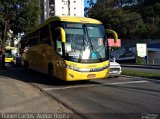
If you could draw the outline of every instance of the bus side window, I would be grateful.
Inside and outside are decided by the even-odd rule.
[[[27,44],[27,47],[35,46],[38,45],[38,32],[36,32],[31,34],[25,39],[26,40],[22,42],[22,47],[24,48]]]
[[[49,26],[48,25],[44,27],[40,30],[40,39],[41,43],[42,43],[46,44],[51,45],[51,43],[49,31]]]
[[[57,40],[56,41],[56,47],[57,45],[56,49],[57,53],[62,56],[62,46],[61,41]]]
[[[59,33],[57,31],[56,44],[56,51],[61,57],[62,55],[62,48],[61,37]]]

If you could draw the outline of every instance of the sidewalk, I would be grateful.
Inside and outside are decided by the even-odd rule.
[[[65,119],[64,117],[68,118],[68,119],[72,118],[73,119],[81,119],[82,117],[80,116],[72,110],[67,107],[53,97],[46,93],[35,87],[31,84],[26,81],[25,76],[24,77],[20,75],[19,74],[19,73],[23,73],[22,69],[20,68],[15,67],[12,65],[7,64],[5,70],[0,70],[0,119],[9,119],[10,118],[15,119],[19,118],[20,119],[27,119],[28,114],[31,114],[31,118],[29,116],[29,119],[34,119],[40,118],[44,119],[61,118],[61,117]],[[9,116],[9,114],[11,114],[10,116],[16,115],[24,116],[22,115],[26,116],[21,118],[17,117],[7,117],[5,118],[5,116]]]
[[[39,91],[39,90],[24,82],[13,79],[6,77],[0,76],[0,113],[4,113],[8,112],[9,113],[13,112],[28,113],[50,113],[72,113],[72,111],[71,111],[63,106],[63,105],[57,102],[51,98],[46,96]]]
[[[35,115],[38,114],[44,114],[46,113],[55,114],[59,113],[64,114],[70,117],[71,118],[75,117],[76,118],[81,118],[75,114],[70,110],[52,98],[48,96],[47,96],[41,92],[36,88],[35,88],[31,85],[27,83],[11,78],[0,75],[0,119],[3,118],[3,114],[13,113],[14,114],[20,114],[27,113],[25,114],[31,113]]]

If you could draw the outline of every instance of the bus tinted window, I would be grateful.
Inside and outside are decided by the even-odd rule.
[[[82,28],[82,24],[78,24],[74,23],[75,24],[71,23],[67,23],[69,24],[64,24],[64,27],[67,28]]]
[[[96,27],[98,26],[91,26],[87,25],[87,29],[89,37],[104,37],[104,28],[102,26]],[[103,28],[100,28],[101,27]]]
[[[28,39],[29,46],[33,46],[38,45],[38,36],[35,36]]]
[[[49,31],[49,26],[48,25],[40,29],[40,39],[41,43],[42,43],[46,44],[51,45],[51,43]]]

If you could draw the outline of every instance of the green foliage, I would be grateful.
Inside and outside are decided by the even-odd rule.
[[[110,28],[114,30],[118,33],[120,37],[128,38],[132,38],[137,37],[146,30],[144,30],[145,27],[143,23],[143,19],[142,18],[140,14],[139,16],[139,14],[135,12],[131,12],[125,11],[119,8],[106,8],[105,11],[100,11],[102,12],[98,13],[100,15],[94,14],[90,16],[97,19],[98,19],[103,22],[103,23],[105,27],[106,28]]]
[[[19,0],[20,1],[19,4],[20,8],[19,8],[17,13],[16,14],[14,18],[13,16],[12,23],[15,23],[12,26],[13,31],[16,33],[23,31],[23,32],[30,31],[33,27],[37,25],[40,12],[39,4],[39,0],[23,0],[25,1]]]
[[[2,36],[4,36],[8,30],[12,30],[16,35],[19,32],[24,32],[28,31],[37,24],[40,12],[39,4],[39,0],[1,0],[0,3],[1,8],[0,11],[0,19],[1,19],[0,23],[2,27]],[[5,37],[1,39],[4,39],[5,41]]]
[[[0,24],[2,23],[2,19],[3,19],[3,14],[2,14],[2,11],[0,10]],[[2,8],[2,3],[0,2],[0,9]],[[0,25],[0,29],[1,29],[1,25]],[[1,30],[0,31],[1,31]]]
[[[88,10],[88,16],[94,18],[99,18],[99,15],[103,14],[104,10],[104,8],[103,10],[101,4],[95,4],[92,8]]]
[[[128,2],[128,0],[123,0],[119,1],[115,0],[105,0],[104,2],[96,3],[92,8],[88,10],[88,16],[100,20],[104,24],[106,28],[110,28],[116,31],[118,34],[120,38],[128,38],[133,39],[138,37],[142,37],[144,36],[148,37],[148,33],[149,35],[153,35],[156,33],[160,31],[160,1],[158,0],[138,0],[138,3],[140,4],[130,6],[122,7],[122,4]]]
[[[137,56],[136,59],[136,64],[142,64],[140,65],[146,64],[146,62],[144,58]]]
[[[93,7],[95,3],[94,4],[94,0],[87,0],[87,2],[89,5],[89,7]]]
[[[123,69],[122,67],[122,74],[124,75],[135,76],[147,78],[156,79],[160,79],[160,74],[156,72],[145,71],[141,71],[132,69]]]
[[[149,34],[151,38],[152,37],[156,34],[160,32],[160,11],[159,13],[160,9],[160,1],[158,0],[146,0],[143,2],[140,3],[142,4],[137,5],[133,10],[141,15],[143,19],[145,26],[146,30],[146,34]]]
[[[87,2],[89,6],[90,7],[85,7],[84,10],[84,16],[86,16],[87,18],[88,14],[90,8],[91,9],[95,4],[94,0],[87,0]]]

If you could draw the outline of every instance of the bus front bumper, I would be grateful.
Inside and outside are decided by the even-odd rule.
[[[65,78],[63,78],[67,81],[71,81],[84,80],[89,80],[96,79],[107,78],[109,75],[109,69],[105,69],[101,71],[95,72],[80,72],[69,69],[66,69],[66,73],[64,74]]]

